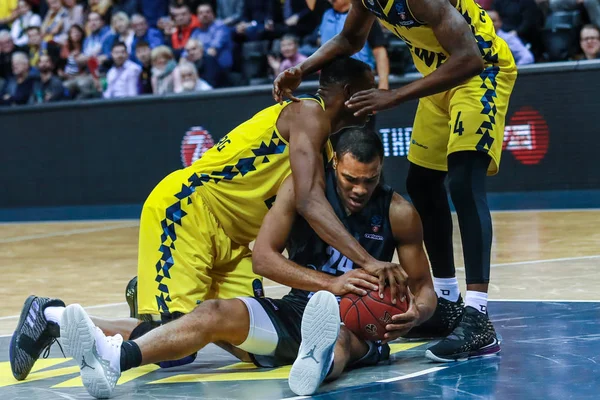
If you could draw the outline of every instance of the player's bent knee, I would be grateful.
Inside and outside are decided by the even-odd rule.
[[[218,341],[226,341],[231,343],[236,341],[238,337],[247,335],[249,319],[246,307],[243,302],[238,299],[215,299],[205,301],[195,308],[190,314],[196,319],[196,323],[204,329],[211,337],[211,342]]]

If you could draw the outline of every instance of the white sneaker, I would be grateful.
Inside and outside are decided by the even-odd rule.
[[[98,399],[110,397],[121,374],[120,367],[120,352],[123,339],[121,335],[110,337],[105,336],[101,330],[95,326],[87,314],[80,305],[74,304],[66,307],[62,317],[60,326],[61,340],[67,353],[71,355],[75,361],[79,363],[82,381],[89,394]]]
[[[333,358],[333,351],[339,334],[340,326],[339,306],[335,296],[331,293],[326,291],[319,291],[311,297],[305,309],[302,319],[301,332],[302,340],[297,357],[291,369],[288,381],[290,389],[297,395],[313,395],[326,377],[332,364]]]

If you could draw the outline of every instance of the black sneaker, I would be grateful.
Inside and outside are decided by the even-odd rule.
[[[492,355],[500,352],[500,345],[494,328],[487,314],[483,314],[472,307],[467,306],[461,320],[456,328],[450,335],[426,351],[426,357],[434,361],[440,362],[464,361],[470,358],[486,356]]]
[[[459,294],[458,300],[454,302],[438,296],[436,309],[430,319],[426,321],[422,324],[411,329],[403,338],[417,338],[421,339],[428,338],[442,338],[448,336],[456,327],[462,318],[464,311],[464,303],[462,298]]]
[[[60,329],[58,324],[47,321],[44,315],[44,309],[49,306],[60,306],[65,307],[65,303],[60,300],[34,296],[29,296],[23,306],[18,325],[11,339],[9,350],[9,355],[10,363],[13,375],[17,380],[23,380],[27,377],[35,363],[45,349],[44,359],[48,357],[51,346],[60,335]]]
[[[138,318],[137,288],[137,276],[133,277],[128,283],[126,287],[125,294],[126,301],[129,307],[130,311],[130,318]]]

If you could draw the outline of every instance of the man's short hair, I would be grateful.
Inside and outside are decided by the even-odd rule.
[[[116,41],[116,43],[115,41],[111,47],[111,50],[115,49],[117,47],[123,47],[127,53],[127,47],[125,43],[120,41]]]
[[[367,128],[361,127],[351,127],[343,130],[335,136],[337,140],[335,146],[335,150],[338,160],[342,158],[344,154],[349,153],[358,161],[364,163],[370,163],[377,157],[383,161],[384,151],[382,141],[378,134]]]
[[[11,59],[13,62],[18,61],[24,62],[25,63],[29,63],[29,58],[28,54],[24,52],[19,51],[14,53],[13,52]]]
[[[321,70],[319,82],[320,86],[323,87],[336,84],[344,85],[353,83],[357,80],[364,79],[366,73],[371,71],[371,67],[366,63],[350,57],[338,57],[327,65]]]
[[[296,35],[290,34],[286,34],[281,37],[280,41],[289,40],[287,41],[292,41],[297,45],[299,45],[299,39]]]
[[[141,47],[147,47],[149,48],[150,46],[148,42],[146,40],[140,39],[136,44],[136,50]]]

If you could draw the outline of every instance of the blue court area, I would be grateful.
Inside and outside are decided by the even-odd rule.
[[[392,357],[389,363],[348,372],[338,381],[325,385],[314,398],[334,400],[359,399],[558,399],[598,399],[600,391],[600,323],[600,302],[572,302],[500,301],[490,303],[490,312],[496,328],[503,338],[501,355],[450,364],[436,364],[425,359],[423,355],[429,343],[400,341],[392,344]],[[250,399],[263,400],[297,398],[287,387],[288,367],[266,370],[255,369],[252,364],[238,363],[235,358],[214,346],[202,350],[194,364],[169,370],[162,370],[153,365],[126,372],[115,392],[116,399]],[[48,359],[39,361],[37,370],[25,381],[19,383],[12,378],[7,358],[9,337],[1,337],[0,342],[0,399],[82,399],[91,398],[82,386],[75,363],[64,359],[55,344]]]

